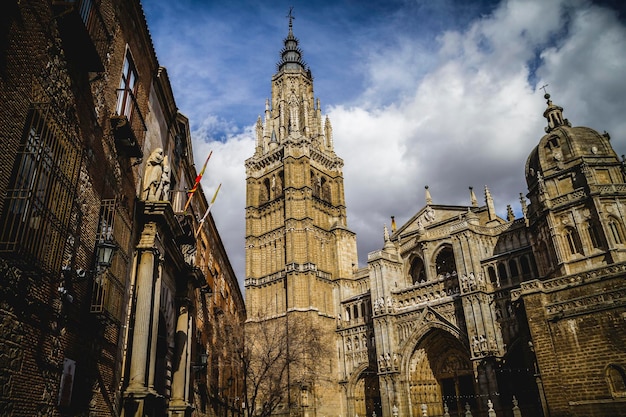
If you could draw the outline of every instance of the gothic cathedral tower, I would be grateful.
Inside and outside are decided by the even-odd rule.
[[[328,118],[323,119],[319,100],[314,98],[312,73],[302,59],[300,48],[292,30],[292,18],[290,15],[288,36],[285,38],[277,73],[272,77],[272,98],[266,102],[264,120],[259,116],[256,126],[256,147],[254,155],[246,161],[247,190],[246,197],[246,302],[249,321],[259,322],[272,320],[303,323],[324,334],[333,353],[322,359],[316,374],[316,381],[306,388],[306,401],[301,395],[291,396],[289,407],[306,407],[307,412],[302,411],[302,415],[338,415],[340,408],[337,390],[338,375],[337,356],[334,351],[336,322],[338,317],[339,281],[352,278],[353,269],[357,263],[356,236],[347,227],[342,168],[344,162],[334,152],[331,123]]]

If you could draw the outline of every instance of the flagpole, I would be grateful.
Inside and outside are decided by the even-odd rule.
[[[193,196],[197,190],[197,186],[198,187],[204,173],[209,160],[212,154],[212,150],[211,150],[204,164],[202,169],[198,175],[197,176],[195,180],[194,186],[192,188],[188,193],[188,199],[184,208],[183,212],[186,212],[189,206]]]
[[[222,184],[220,183],[218,187],[215,192],[213,197],[203,217],[200,219],[198,228],[195,234],[195,238],[197,238],[199,234],[202,227],[202,225],[206,219],[215,201]]]

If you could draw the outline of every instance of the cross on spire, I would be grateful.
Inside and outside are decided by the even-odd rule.
[[[539,88],[542,89],[544,90],[544,94],[547,94],[546,88],[550,85],[546,84],[541,87]]]
[[[289,10],[289,12],[287,16],[286,16],[289,20],[289,25],[291,28],[292,24],[292,20],[295,19],[295,16],[293,16],[293,10],[294,6],[291,6]]]

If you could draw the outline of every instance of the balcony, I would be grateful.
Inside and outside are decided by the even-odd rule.
[[[147,128],[134,95],[130,90],[118,89],[118,94],[126,94],[131,100],[132,105],[128,115],[115,115],[110,118],[113,136],[115,141],[115,145],[119,153],[127,157],[138,158],[142,158],[143,154],[141,146]]]
[[[110,41],[112,37],[107,28],[101,14],[96,0],[66,0],[66,1],[52,1],[59,26],[59,30],[67,57],[75,66],[85,71],[96,72],[104,71],[103,61],[106,55]]]

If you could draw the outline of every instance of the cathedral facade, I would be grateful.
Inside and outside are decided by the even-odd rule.
[[[483,205],[470,187],[467,206],[435,204],[426,186],[426,204],[405,225],[384,230],[384,247],[369,254],[366,267],[358,268],[355,236],[347,227],[341,160],[334,152],[331,122],[322,118],[319,99],[314,99],[312,74],[304,63],[291,24],[272,84],[272,98],[266,102],[264,120],[258,119],[255,154],[246,161],[247,183],[246,233],[246,298],[249,322],[297,320],[323,332],[334,353],[319,360],[317,372],[303,388],[307,395],[290,395],[286,413],[325,416],[473,416],[626,416],[626,230],[624,225],[626,196],[625,169],[612,148],[609,135],[584,127],[573,127],[547,94],[546,131],[526,162],[527,196],[520,195],[522,218],[516,218],[510,206],[506,220],[497,215],[489,189],[485,187]]]

